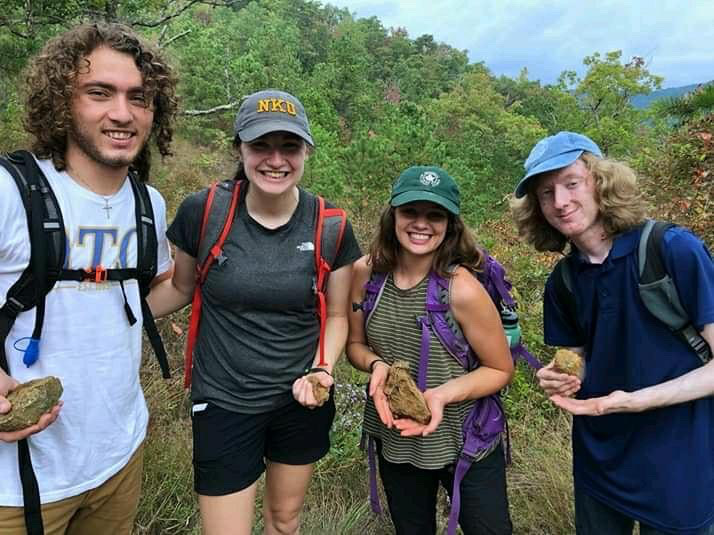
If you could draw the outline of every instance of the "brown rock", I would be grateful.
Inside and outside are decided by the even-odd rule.
[[[21,430],[37,423],[42,415],[56,405],[63,391],[62,384],[57,377],[50,376],[44,378],[36,379],[21,384],[6,396],[12,407],[8,413],[0,415],[0,431],[4,432]]]
[[[317,377],[313,375],[307,377],[308,382],[312,383],[313,393],[314,398],[317,402],[317,406],[322,406],[329,398],[329,389],[320,383]]]
[[[385,392],[391,411],[395,417],[406,417],[422,424],[427,424],[430,420],[431,414],[422,394],[417,387],[409,372],[409,364],[404,361],[395,361],[390,368],[385,387]]]
[[[562,373],[576,376],[582,380],[585,374],[585,363],[583,358],[579,354],[567,349],[560,349],[556,351],[554,359],[554,369]]]

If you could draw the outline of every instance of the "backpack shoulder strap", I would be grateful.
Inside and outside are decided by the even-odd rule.
[[[385,286],[388,274],[385,272],[376,272],[372,270],[369,278],[364,287],[365,292],[363,301],[359,306],[363,312],[365,330],[368,324],[381,296]]]
[[[66,237],[58,202],[46,178],[37,164],[32,154],[26,151],[17,151],[0,159],[0,163],[15,180],[27,213],[31,252],[29,265],[7,292],[6,301],[1,310],[5,317],[2,335],[2,340],[6,338],[17,314],[36,307],[35,323],[32,335],[24,352],[23,361],[29,367],[39,358],[39,345],[44,317],[44,298],[53,287],[58,278],[65,260],[66,248]]]
[[[317,299],[317,312],[320,324],[319,349],[319,366],[323,366],[325,362],[324,353],[324,342],[327,314],[327,308],[325,292],[329,275],[340,248],[346,224],[346,215],[343,210],[335,208],[326,208],[324,199],[320,196],[316,196],[316,214],[314,243],[315,263],[315,277],[313,286]]]
[[[164,378],[170,378],[170,372],[167,355],[160,335],[156,326],[153,315],[146,299],[150,291],[151,284],[156,276],[158,268],[158,244],[155,217],[148,187],[145,183],[138,180],[134,173],[130,171],[129,178],[134,197],[136,224],[137,256],[137,279],[140,291],[140,299],[143,321],[143,326],[158,362]],[[125,299],[125,310],[130,322],[133,315],[125,296],[123,282],[119,280]]]
[[[570,263],[570,255],[561,258],[556,264],[552,272],[553,284],[556,300],[564,314],[569,319],[579,338],[584,340],[585,337],[582,328],[577,320],[577,305],[574,291],[573,278]]]
[[[326,207],[324,199],[316,195],[317,209],[315,233],[315,251],[316,259],[321,258],[326,264],[328,270],[332,269],[341,247],[347,220],[346,213],[343,209]],[[322,265],[321,261],[315,265]]]
[[[195,284],[184,359],[184,387],[187,388],[191,385],[193,352],[199,329],[202,304],[201,286],[204,282],[213,263],[217,261],[220,266],[225,260],[223,253],[223,246],[232,226],[235,216],[242,187],[242,181],[230,181],[215,183],[210,186],[204,206],[199,236],[199,243],[196,270]]]
[[[17,185],[27,214],[31,249],[30,263],[18,280],[7,292],[6,301],[0,310],[0,365],[6,373],[10,373],[5,351],[5,340],[18,314],[37,306],[34,330],[22,361],[29,367],[39,357],[39,344],[44,314],[44,297],[54,285],[64,264],[66,240],[62,219],[57,200],[46,179],[31,154],[25,151],[18,151],[0,159],[0,165],[6,169]],[[25,523],[28,535],[42,535],[44,531],[41,510],[39,488],[33,468],[27,439],[18,441],[18,454],[19,470],[22,486]]]
[[[199,236],[199,244],[197,254],[197,262],[201,267],[208,262],[208,269],[215,260],[220,265],[226,260],[221,251],[233,224],[242,186],[240,181],[228,180],[214,183],[209,187],[203,212]],[[207,273],[207,268],[203,279]]]
[[[638,249],[638,265],[639,269],[640,283],[646,284],[660,280],[667,275],[664,264],[662,250],[663,238],[666,231],[675,226],[674,224],[666,222],[648,219],[642,227]]]
[[[450,294],[453,279],[442,277],[432,270],[429,275],[429,280],[427,284],[426,301],[425,306],[428,318],[428,323],[432,331],[446,351],[454,357],[465,370],[473,370],[477,365],[477,360],[475,355],[464,336],[461,328],[454,318],[450,305]],[[449,271],[453,272],[457,266],[450,266]]]
[[[506,271],[502,264],[484,250],[485,255],[483,269],[480,271],[476,272],[476,276],[485,288],[489,294],[499,310],[503,306],[511,308],[515,307],[516,303],[511,294],[512,286],[510,282],[506,277]]]
[[[673,280],[667,271],[664,262],[664,233],[675,225],[667,222],[647,220],[643,226],[638,249],[639,280],[638,287],[640,296],[645,306],[652,315],[662,322],[691,348],[704,364],[712,359],[712,351],[707,342],[693,325],[687,313],[682,304]]]
[[[138,180],[131,172],[129,178],[134,196],[136,220],[137,254],[137,261],[138,279],[142,296],[148,295],[151,283],[156,276],[158,265],[158,247],[155,218],[149,190],[146,184]]]

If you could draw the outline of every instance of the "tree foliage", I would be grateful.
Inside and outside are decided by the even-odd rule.
[[[3,0],[7,7],[0,16],[0,98],[0,143],[9,146],[22,140],[20,125],[21,100],[17,94],[18,75],[27,58],[48,37],[77,22],[91,19],[118,20],[130,24],[165,48],[178,72],[183,109],[188,112],[183,122],[183,135],[213,150],[226,151],[231,142],[234,111],[244,95],[269,86],[296,93],[307,107],[318,148],[310,159],[305,182],[328,196],[337,198],[359,210],[374,210],[386,197],[391,182],[407,165],[434,164],[445,166],[463,186],[467,218],[476,223],[488,217],[521,176],[521,164],[533,143],[543,136],[562,130],[582,131],[592,137],[610,155],[627,156],[644,147],[652,147],[654,139],[669,128],[630,106],[629,97],[660,87],[661,78],[650,73],[640,57],[623,64],[621,51],[589,55],[583,61],[586,71],[581,78],[572,70],[563,71],[558,84],[545,86],[528,78],[525,68],[517,78],[494,77],[482,63],[469,63],[466,53],[424,34],[413,39],[403,28],[385,28],[377,18],[357,19],[344,9],[305,0],[127,0],[119,3],[106,0]]]
[[[581,78],[575,71],[567,70],[562,72],[559,79],[559,87],[565,91],[572,91],[586,117],[583,131],[598,143],[605,152],[616,155],[629,155],[636,148],[637,132],[645,117],[645,112],[635,109],[629,100],[636,94],[649,94],[652,90],[660,88],[663,78],[650,73],[641,57],[634,56],[629,63],[622,64],[622,51],[616,50],[602,56],[598,52],[584,58],[583,63],[587,68],[586,74]]]

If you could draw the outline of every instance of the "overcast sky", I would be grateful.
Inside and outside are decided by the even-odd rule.
[[[322,0],[323,4],[327,3],[348,9],[359,18],[377,17],[385,28],[405,27],[412,39],[427,33],[459,50],[467,50],[471,62],[483,61],[495,75],[517,76],[522,67],[527,67],[530,79],[539,80],[544,84],[555,82],[563,70],[575,70],[581,75],[584,71],[582,60],[584,56],[622,49],[624,63],[636,54],[644,58],[651,73],[664,76],[663,88],[714,80],[714,0],[543,0]]]

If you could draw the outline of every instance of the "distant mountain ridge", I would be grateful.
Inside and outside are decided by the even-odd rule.
[[[666,98],[678,97],[694,90],[700,85],[704,85],[714,83],[714,80],[700,84],[691,84],[683,86],[662,89],[654,91],[649,94],[642,94],[633,96],[630,100],[633,106],[639,109],[646,108],[651,105],[654,101]]]

